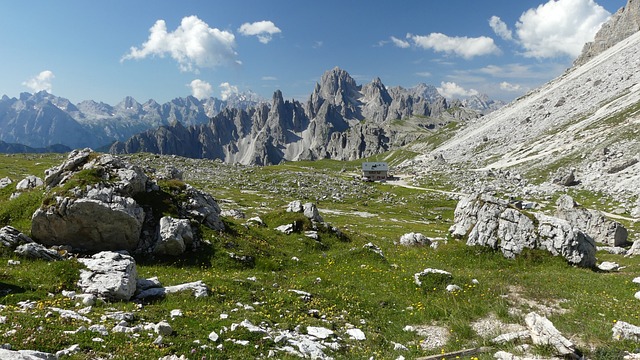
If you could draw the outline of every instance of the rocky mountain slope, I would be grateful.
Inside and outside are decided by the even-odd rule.
[[[135,134],[148,129],[179,122],[188,125],[207,123],[211,117],[226,108],[247,108],[257,104],[262,100],[254,93],[234,94],[224,101],[214,98],[199,101],[196,97],[177,98],[164,104],[160,104],[153,100],[141,104],[131,97],[127,97],[115,106],[90,100],[75,104],[67,99],[42,91],[34,94],[22,93],[19,98],[10,98],[4,95],[0,100],[0,142],[17,143],[31,147],[41,148],[57,144],[61,144],[73,148],[91,147],[96,148],[108,145],[117,140],[123,140]]]
[[[448,103],[434,88],[424,85],[409,89],[385,87],[378,77],[370,83],[360,86],[345,70],[334,68],[324,74],[315,87],[307,102],[285,101],[280,90],[274,93],[271,105],[263,104],[247,109],[226,109],[215,116],[205,125],[195,125],[186,127],[179,123],[138,134],[125,141],[115,143],[110,151],[114,153],[149,152],[199,158],[217,158],[229,163],[255,164],[262,165],[279,163],[284,160],[302,160],[328,158],[345,160],[361,158],[403,146],[429,133],[429,129],[433,129],[450,122],[480,117],[479,112],[463,108],[459,102]]]
[[[576,65],[561,76],[477,121],[470,121],[453,137],[432,151],[427,150],[413,165],[417,171],[426,172],[436,163],[435,158],[447,161],[447,167],[474,169],[478,174],[500,169],[509,169],[536,183],[551,181],[558,170],[574,168],[573,183],[589,190],[601,191],[613,194],[623,203],[632,203],[640,193],[640,166],[638,155],[640,151],[640,76],[637,70],[640,63],[640,33],[636,32],[581,65]],[[637,14],[640,7],[636,1],[629,1],[626,9],[619,12],[603,28],[611,31],[600,32],[597,42],[614,42],[625,29],[618,29],[634,22],[624,20],[621,14]],[[612,34],[607,40],[604,34]],[[588,45],[584,51],[592,51]]]
[[[632,0],[628,0],[627,4],[612,16],[610,20],[603,25],[596,35],[594,41],[585,44],[582,53],[574,62],[574,66],[582,65],[605,50],[613,46],[622,40],[632,35],[636,32],[640,30],[640,7],[636,1]]]

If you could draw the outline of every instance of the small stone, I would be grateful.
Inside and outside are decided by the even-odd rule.
[[[346,330],[346,332],[350,337],[352,339],[360,341],[366,340],[366,337],[363,331],[359,329],[355,328],[351,329]]]
[[[307,334],[315,337],[321,339],[325,339],[334,334],[335,333],[331,330],[323,327],[318,327],[308,326],[307,329]]]
[[[173,330],[170,324],[164,320],[155,325],[155,332],[160,335],[163,336],[167,336],[172,334]]]
[[[214,331],[212,331],[208,336],[209,340],[214,341],[212,342],[217,342],[219,338],[219,335]]]

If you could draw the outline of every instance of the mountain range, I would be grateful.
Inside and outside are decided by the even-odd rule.
[[[433,130],[452,121],[465,120],[481,116],[480,112],[463,106],[459,100],[449,102],[437,92],[435,87],[422,84],[412,88],[386,87],[378,77],[368,84],[360,85],[344,70],[337,67],[324,73],[306,102],[285,100],[280,90],[275,92],[270,104],[263,103],[246,109],[225,109],[213,117],[208,123],[185,126],[179,122],[141,133],[112,145],[110,151],[116,153],[149,152],[199,158],[216,158],[231,163],[266,165],[292,160],[309,160],[327,158],[342,160],[357,159],[401,147],[428,135]],[[498,104],[487,99],[479,97],[473,104],[483,106],[485,110]]]
[[[136,140],[149,134],[134,135],[148,131],[161,133],[175,130],[176,135],[182,127],[193,133],[189,128],[209,124],[211,119],[225,111],[222,117],[237,116],[231,109],[249,114],[269,112],[274,104],[263,99],[253,92],[236,93],[223,100],[212,98],[200,100],[192,96],[175,99],[161,105],[152,99],[142,104],[128,96],[115,106],[90,100],[74,104],[67,99],[42,91],[34,94],[23,93],[17,98],[10,98],[6,95],[0,98],[0,141],[12,145],[0,147],[0,151],[8,152],[25,150],[44,151],[59,149],[89,147],[106,151],[112,143],[121,141],[113,149],[120,152],[136,149],[140,151],[154,151],[153,146],[147,147],[135,146]],[[386,88],[379,79],[366,86],[358,86],[346,72],[345,83],[335,83],[335,88],[320,86],[327,83],[322,79],[312,96],[317,107],[327,99],[332,104],[338,104],[340,99],[351,103],[342,109],[340,115],[350,127],[358,121],[368,119],[377,123],[416,115],[428,117],[432,110],[450,106],[432,85],[420,84],[407,90],[400,87]],[[462,101],[452,101],[455,107],[465,106],[483,114],[493,111],[505,103],[489,99],[486,95],[478,95]],[[204,144],[210,149],[203,153],[192,149],[184,154],[199,157],[221,156],[226,151],[211,148],[211,144]],[[245,150],[241,149],[242,154],[222,157],[226,162],[241,158],[247,163],[256,163],[249,160]],[[298,105],[306,111],[305,116],[310,120],[314,118],[319,110]],[[222,140],[223,144],[239,147],[244,145]],[[157,151],[170,152],[170,150],[156,145]],[[228,127],[217,120],[218,128]],[[336,118],[337,129],[343,127]],[[244,129],[235,129],[236,133],[244,133]],[[281,119],[284,125],[292,119]],[[279,161],[278,157],[271,156],[271,160]],[[259,147],[267,144],[254,144]],[[282,98],[281,94],[273,97]],[[348,91],[343,95],[340,91]]]
[[[245,93],[233,94],[223,101],[215,98],[200,100],[192,96],[177,98],[162,105],[151,99],[141,105],[133,97],[127,97],[115,106],[90,100],[74,104],[67,99],[50,94],[45,91],[41,91],[34,94],[23,93],[17,98],[10,98],[6,95],[0,98],[0,141],[20,145],[36,148],[44,148],[54,145],[61,145],[72,148],[92,147],[97,148],[107,146],[115,141],[126,139],[135,134],[148,129],[179,122],[188,125],[206,123],[214,115],[226,108],[247,108],[259,104],[262,100],[254,93],[249,92]]]

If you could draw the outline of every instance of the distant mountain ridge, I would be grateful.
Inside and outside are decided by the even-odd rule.
[[[214,98],[200,100],[192,96],[177,98],[162,105],[151,99],[141,105],[133,97],[127,97],[115,106],[90,100],[75,104],[67,99],[42,91],[34,94],[23,93],[17,98],[10,98],[5,95],[0,100],[0,141],[24,145],[35,148],[44,148],[58,143],[71,148],[87,147],[98,148],[129,137],[144,130],[178,122],[188,125],[207,123],[212,116],[229,107],[247,108],[258,104],[263,100],[253,93],[234,94],[224,101]]]
[[[252,108],[242,109],[225,109],[211,119],[208,123],[184,126],[181,122],[140,133],[125,141],[115,142],[110,151],[114,153],[148,152],[178,155],[195,158],[215,158],[231,163],[266,165],[292,160],[309,160],[323,158],[346,160],[365,157],[403,146],[424,136],[433,129],[453,121],[466,120],[479,117],[479,112],[464,108],[460,101],[447,102],[434,87],[423,85],[408,89],[397,87],[387,88],[378,77],[368,84],[360,85],[344,70],[337,67],[324,73],[306,102],[285,101],[280,90],[274,93],[271,104],[260,104]]]

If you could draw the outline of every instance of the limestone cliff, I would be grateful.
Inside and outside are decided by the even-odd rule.
[[[578,66],[583,64],[604,51],[608,49],[640,30],[640,0],[628,0],[627,4],[613,15],[608,22],[602,25],[601,29],[597,33],[593,42],[586,43],[583,48],[582,54],[574,61],[574,66]]]

